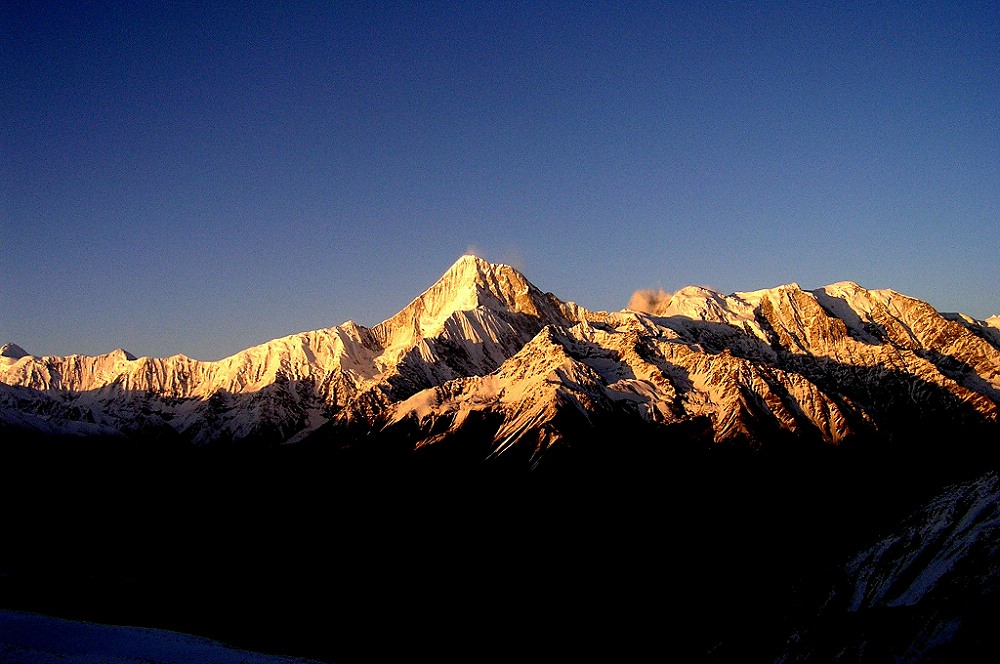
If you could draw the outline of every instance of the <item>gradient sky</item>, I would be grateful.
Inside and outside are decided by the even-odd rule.
[[[583,2],[11,2],[0,11],[2,143],[0,147],[0,342],[13,341],[35,355],[98,354],[122,347],[138,355],[217,359],[276,337],[353,321],[369,326],[385,320],[426,289],[464,252],[515,265],[540,288],[594,310],[621,310],[635,289],[705,285],[728,294],[796,282],[806,289],[850,279],[868,288],[889,288],[980,319],[1000,312],[1000,5],[994,2],[885,3]]]

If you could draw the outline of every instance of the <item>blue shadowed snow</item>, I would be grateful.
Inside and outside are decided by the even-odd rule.
[[[6,664],[130,664],[192,664],[209,662],[216,664],[311,664],[313,660],[267,655],[234,649],[218,642],[194,636],[156,629],[114,626],[74,621],[15,611],[0,610],[0,660]]]

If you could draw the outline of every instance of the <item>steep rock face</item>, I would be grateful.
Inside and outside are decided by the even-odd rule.
[[[911,664],[957,661],[982,661],[986,653],[995,653],[999,642],[994,626],[1000,599],[1000,478],[993,471],[976,480],[950,487],[907,519],[900,526],[852,558],[845,566],[843,577],[834,584],[815,621],[791,635],[786,651],[777,661],[781,664],[816,662],[870,662],[901,661]]]
[[[758,445],[779,435],[834,445],[856,436],[889,435],[901,427],[950,427],[997,422],[1000,415],[1000,350],[993,323],[937,313],[930,305],[888,290],[868,290],[848,281],[809,291],[795,285],[724,295],[701,287],[682,288],[653,312],[592,312],[539,290],[515,269],[464,255],[435,283],[396,315],[371,329],[352,323],[277,339],[216,362],[201,362],[186,357],[136,358],[121,350],[100,356],[34,357],[12,345],[5,346],[0,371],[0,409],[5,427],[85,433],[95,429],[132,434],[154,431],[199,443],[285,442],[336,436],[345,431],[400,433],[418,449],[462,435],[468,425],[490,440],[487,457],[525,446],[535,462],[576,429],[623,418],[662,428],[704,419],[715,441]]]

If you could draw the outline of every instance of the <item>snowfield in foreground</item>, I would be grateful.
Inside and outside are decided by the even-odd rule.
[[[146,664],[153,662],[160,664],[312,664],[312,660],[267,655],[234,649],[216,641],[168,631],[144,628],[112,626],[67,620],[23,612],[0,610],[0,660],[7,664]]]

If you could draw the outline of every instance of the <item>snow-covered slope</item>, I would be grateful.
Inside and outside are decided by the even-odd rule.
[[[955,661],[989,661],[1000,644],[995,628],[1000,580],[1000,477],[992,471],[975,480],[951,486],[912,515],[890,533],[849,560],[842,578],[835,583],[815,621],[791,636],[788,650],[778,661],[782,664],[813,662],[906,662],[910,664]]]
[[[542,443],[535,434],[559,412],[576,409],[589,418],[602,415],[631,417],[666,426],[705,416],[711,421],[715,440],[760,440],[778,431],[835,444],[853,435],[894,428],[916,414],[935,414],[945,423],[996,422],[1000,397],[1000,350],[970,325],[947,320],[925,303],[888,291],[869,291],[847,282],[808,292],[795,285],[725,296],[702,288],[681,289],[654,315],[631,311],[585,316],[578,323],[549,327],[493,373],[445,383],[394,406],[391,425],[407,422],[427,431],[442,429],[437,422],[447,414],[452,430],[468,418],[468,412],[501,413],[503,422],[496,432],[494,451],[500,451],[525,435],[533,446],[552,444],[563,436],[558,427],[549,427]]]
[[[373,434],[402,435],[418,449],[460,435],[468,422],[489,422],[487,456],[530,445],[536,461],[576,429],[626,419],[660,427],[700,420],[709,422],[713,440],[759,443],[778,433],[837,445],[854,435],[890,434],[895,428],[930,423],[944,427],[997,422],[1000,409],[1000,342],[995,322],[938,313],[928,304],[889,290],[868,290],[850,281],[806,291],[795,284],[727,295],[698,287],[683,288],[652,311],[591,312],[537,289],[516,269],[464,255],[434,284],[396,315],[370,329],[353,323],[279,338],[216,362],[200,362],[186,357],[136,358],[120,349],[102,356],[33,357],[14,345],[5,346],[0,371],[0,427],[80,434],[117,432],[126,436],[153,433],[203,444],[223,442],[291,442]]]
[[[0,661],[10,664],[142,664],[153,662],[160,664],[193,664],[202,662],[216,664],[318,664],[305,659],[269,655],[236,649],[216,641],[184,634],[155,629],[107,625],[62,619],[18,611],[0,610]]]

